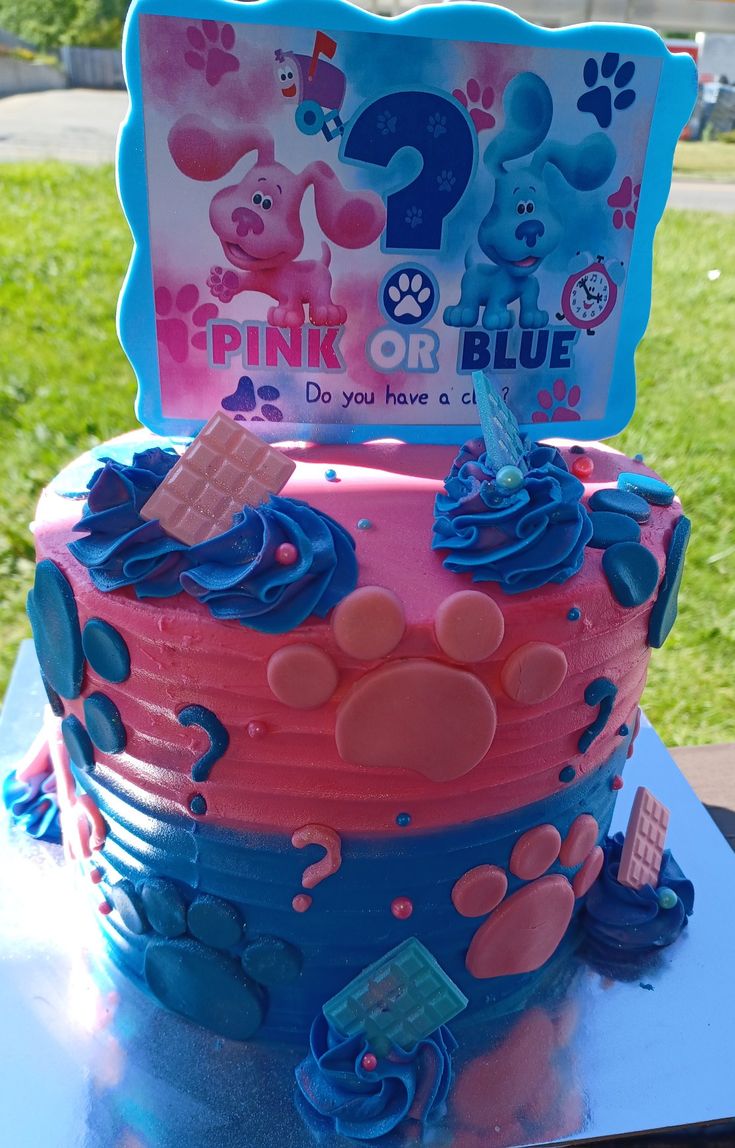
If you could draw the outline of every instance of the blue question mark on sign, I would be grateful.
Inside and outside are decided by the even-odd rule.
[[[441,249],[444,222],[461,200],[474,171],[477,153],[477,136],[471,120],[458,102],[445,94],[430,90],[408,90],[386,94],[373,101],[360,110],[349,127],[342,146],[341,157],[344,161],[361,165],[385,168],[402,149],[411,148],[421,158],[421,170],[411,182],[386,196],[387,220],[384,248],[388,251],[437,251]]]

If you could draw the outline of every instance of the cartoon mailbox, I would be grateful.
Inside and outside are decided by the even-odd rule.
[[[320,130],[328,141],[343,134],[344,126],[339,113],[345,97],[346,85],[346,75],[337,67],[321,57],[333,58],[338,45],[332,38],[321,32],[316,32],[312,57],[278,49],[275,53],[277,81],[285,98],[298,100],[295,116],[296,125],[304,135],[317,135]]]

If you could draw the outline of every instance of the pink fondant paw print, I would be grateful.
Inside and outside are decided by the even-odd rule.
[[[224,304],[231,302],[239,287],[239,279],[236,273],[218,266],[214,266],[210,270],[209,276],[206,281],[212,295]]]
[[[164,286],[158,287],[155,292],[156,325],[158,342],[163,345],[177,364],[183,364],[188,358],[190,345],[200,350],[206,349],[206,326],[209,320],[218,317],[218,308],[212,303],[199,304],[199,289],[193,284],[189,283],[180,288],[174,296],[169,288]],[[191,336],[189,324],[189,317],[198,330]]]
[[[574,409],[578,404],[581,397],[581,391],[578,385],[573,385],[568,389],[563,379],[559,378],[554,381],[551,391],[542,388],[537,394],[537,400],[541,409],[532,413],[532,423],[538,423],[579,421],[582,416]]]
[[[477,79],[471,78],[467,83],[465,89],[455,89],[452,94],[468,111],[478,133],[495,125],[495,118],[490,112],[495,96],[494,89],[490,86],[482,86]]]
[[[564,841],[554,825],[544,824],[527,831],[515,843],[509,861],[509,873],[525,883],[507,897],[508,875],[503,868],[491,865],[480,865],[466,872],[455,884],[452,891],[452,901],[458,913],[466,918],[487,917],[473,937],[466,955],[466,967],[474,978],[480,979],[534,972],[541,967],[555,952],[569,925],[576,900],[586,894],[599,876],[604,858],[603,851],[597,843],[599,828],[595,817],[582,813],[573,823]],[[574,873],[548,872],[555,864]]]
[[[613,208],[613,225],[618,231],[625,226],[632,230],[636,222],[641,183],[634,185],[630,176],[625,176],[618,190],[609,196],[607,202],[609,206]]]
[[[204,20],[200,26],[188,26],[186,35],[191,48],[186,51],[184,58],[189,67],[204,72],[206,82],[214,88],[226,74],[238,71],[240,66],[239,59],[230,52],[235,43],[235,32],[233,26],[226,23],[219,27],[215,21]]]

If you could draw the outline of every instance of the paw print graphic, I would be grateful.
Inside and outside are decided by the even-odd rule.
[[[422,225],[423,223],[423,210],[417,206],[412,206],[407,211],[405,217],[405,222],[413,229]]]
[[[223,303],[230,303],[239,289],[239,279],[236,273],[230,270],[226,270],[219,266],[215,266],[210,269],[210,274],[206,281],[212,295]]]
[[[236,411],[235,421],[258,421],[281,422],[283,418],[283,414],[280,408],[273,404],[280,398],[280,391],[275,386],[269,385],[260,386],[256,389],[251,378],[247,376],[241,376],[234,392],[222,399],[221,407],[228,412]],[[260,414],[252,414],[257,410],[259,399],[263,404],[260,408]],[[249,420],[245,415],[250,415]]]
[[[175,363],[182,364],[188,360],[190,345],[199,350],[206,350],[206,326],[209,321],[217,317],[219,312],[217,306],[211,303],[199,304],[199,289],[193,284],[189,283],[180,288],[174,297],[168,287],[162,286],[156,289],[154,299],[155,303],[157,340],[166,349]],[[197,330],[190,338],[189,317]]]
[[[562,422],[579,421],[581,417],[575,409],[581,399],[581,391],[579,386],[575,384],[568,389],[563,379],[559,378],[553,382],[551,391],[542,388],[537,394],[537,400],[542,409],[532,412],[532,423]]]
[[[428,117],[427,127],[427,131],[436,139],[446,133],[446,116],[439,113],[434,113]]]
[[[456,182],[456,177],[451,169],[443,169],[436,178],[437,178],[438,191],[442,192],[451,192]]]
[[[434,310],[438,299],[438,289],[429,274],[418,268],[409,266],[395,270],[384,284],[382,298],[384,309],[388,318],[405,325],[411,325],[424,322],[430,317]]]
[[[377,129],[382,135],[395,134],[397,123],[397,117],[391,113],[387,108],[377,116]]]
[[[604,55],[600,65],[594,57],[588,58],[584,65],[583,78],[587,90],[578,98],[577,107],[580,111],[589,112],[594,115],[600,127],[606,129],[610,127],[614,109],[620,111],[629,108],[635,101],[636,93],[629,85],[635,74],[635,63],[629,60],[621,63],[619,54],[610,52]]]
[[[454,885],[451,896],[456,911],[465,918],[485,917],[467,949],[465,963],[470,974],[478,979],[527,973],[537,970],[553,955],[566,932],[577,900],[587,893],[599,876],[605,856],[599,844],[600,830],[595,817],[581,813],[573,822],[564,840],[554,824],[542,824],[525,832],[514,844],[507,871],[496,865],[480,865],[466,872]]]
[[[467,83],[465,89],[455,89],[452,94],[468,111],[478,134],[482,131],[491,128],[495,125],[495,118],[490,112],[495,96],[494,89],[489,86],[482,86],[477,79],[471,78]]]
[[[618,190],[609,196],[607,202],[609,206],[613,208],[613,225],[618,231],[625,226],[632,230],[635,226],[640,192],[640,183],[634,185],[630,176],[625,176]]]
[[[219,27],[215,21],[204,20],[200,27],[192,25],[187,28],[186,36],[191,47],[186,52],[184,58],[189,67],[203,72],[208,85],[215,88],[226,74],[238,71],[240,67],[239,59],[230,52],[235,43],[235,34],[233,26],[226,23]]]

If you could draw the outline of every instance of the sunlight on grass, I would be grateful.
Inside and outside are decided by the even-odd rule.
[[[716,140],[695,142],[689,141],[680,141],[676,149],[674,165],[674,175],[688,178],[729,182],[735,183],[735,142],[725,142]]]
[[[83,169],[57,165],[0,166],[4,225],[0,233],[0,414],[4,428],[0,475],[0,690],[4,688],[19,640],[29,634],[23,606],[33,569],[33,546],[28,527],[40,489],[64,464],[92,444],[133,426],[134,377],[114,334],[115,301],[128,259],[131,241],[115,195],[112,169]],[[735,478],[729,445],[735,423],[735,339],[732,318],[735,295],[735,217],[671,212],[662,223],[656,249],[653,311],[648,334],[638,354],[639,402],[632,424],[614,443],[630,453],[639,452],[677,488],[694,527],[677,626],[664,649],[656,652],[644,701],[650,717],[670,745],[735,740],[735,690],[731,668],[735,662]],[[706,273],[717,267],[721,278],[710,282]]]

